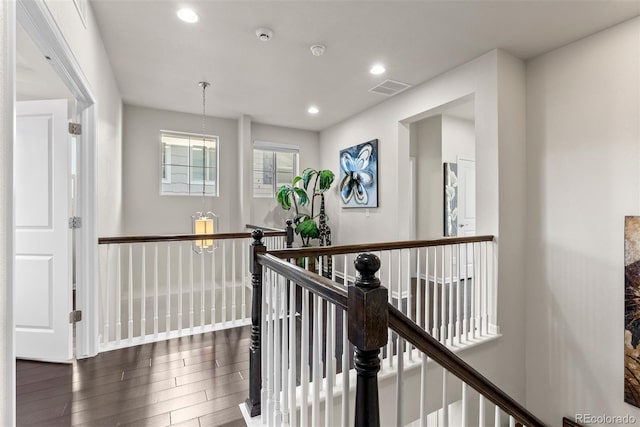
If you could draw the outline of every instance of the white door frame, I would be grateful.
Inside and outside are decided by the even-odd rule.
[[[82,320],[76,326],[76,358],[92,357],[98,353],[98,312],[97,223],[97,163],[96,100],[90,85],[74,55],[46,5],[44,0],[17,0],[16,20],[28,33],[43,54],[51,58],[50,62],[63,82],[77,100],[77,119],[82,125],[82,135],[78,138],[77,203],[77,212],[83,222],[76,234],[76,308],[83,311]],[[16,47],[14,41],[13,48],[14,54]],[[15,54],[13,57],[15,70]]]

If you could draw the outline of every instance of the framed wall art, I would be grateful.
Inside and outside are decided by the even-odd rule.
[[[340,179],[339,190],[343,208],[365,208],[378,207],[378,140],[375,139],[370,141],[347,148],[340,151]]]
[[[443,164],[444,175],[443,179],[444,185],[444,195],[443,199],[444,209],[444,236],[447,237],[457,236],[458,225],[457,221],[458,217],[458,196],[457,173],[457,164],[447,162]]]

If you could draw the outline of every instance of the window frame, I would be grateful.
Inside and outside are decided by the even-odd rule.
[[[277,157],[274,153],[294,153],[293,176],[299,175],[300,167],[299,168],[300,158],[300,148],[296,145],[277,143],[259,140],[255,140],[252,149],[252,197],[258,199],[275,198],[275,194],[278,190],[277,177]],[[272,190],[269,195],[263,194],[256,194],[255,190],[256,180],[255,155],[255,150],[267,151],[273,153],[273,173]]]
[[[161,129],[159,134],[160,146],[160,151],[159,192],[160,196],[188,196],[203,197],[202,192],[191,192],[191,185],[202,185],[202,180],[194,181],[191,180],[193,168],[201,168],[201,165],[192,165],[192,156],[191,151],[194,146],[198,147],[197,143],[192,145],[192,141],[202,140],[203,137],[208,140],[213,140],[215,148],[215,167],[216,171],[214,180],[209,179],[205,179],[205,185],[213,185],[215,181],[215,190],[213,193],[206,193],[204,197],[219,197],[220,191],[220,164],[219,160],[220,154],[220,138],[218,135],[176,131]],[[171,165],[172,144],[166,144],[167,150],[165,154],[165,162],[163,165],[163,146],[164,148],[163,136],[185,137],[189,138],[188,153],[188,160],[189,164],[184,166],[188,168],[188,181],[186,184],[190,192],[172,193],[163,191],[163,184],[171,184]],[[163,178],[162,174],[163,166],[168,176]],[[208,150],[205,147],[205,154]],[[206,165],[203,174],[206,172]],[[165,163],[168,158],[169,163]],[[203,147],[200,143],[199,147]]]

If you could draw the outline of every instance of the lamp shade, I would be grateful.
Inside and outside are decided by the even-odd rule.
[[[199,235],[203,235],[214,234],[214,219],[206,216],[199,216],[194,219],[194,234]],[[213,239],[209,239],[205,240],[196,240],[195,245],[196,247],[205,249],[210,248],[213,244]]]

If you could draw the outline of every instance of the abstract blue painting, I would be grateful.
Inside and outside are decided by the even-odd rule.
[[[378,207],[378,140],[376,139],[347,148],[340,151],[340,182],[339,189],[343,207],[348,208],[361,208]]]

